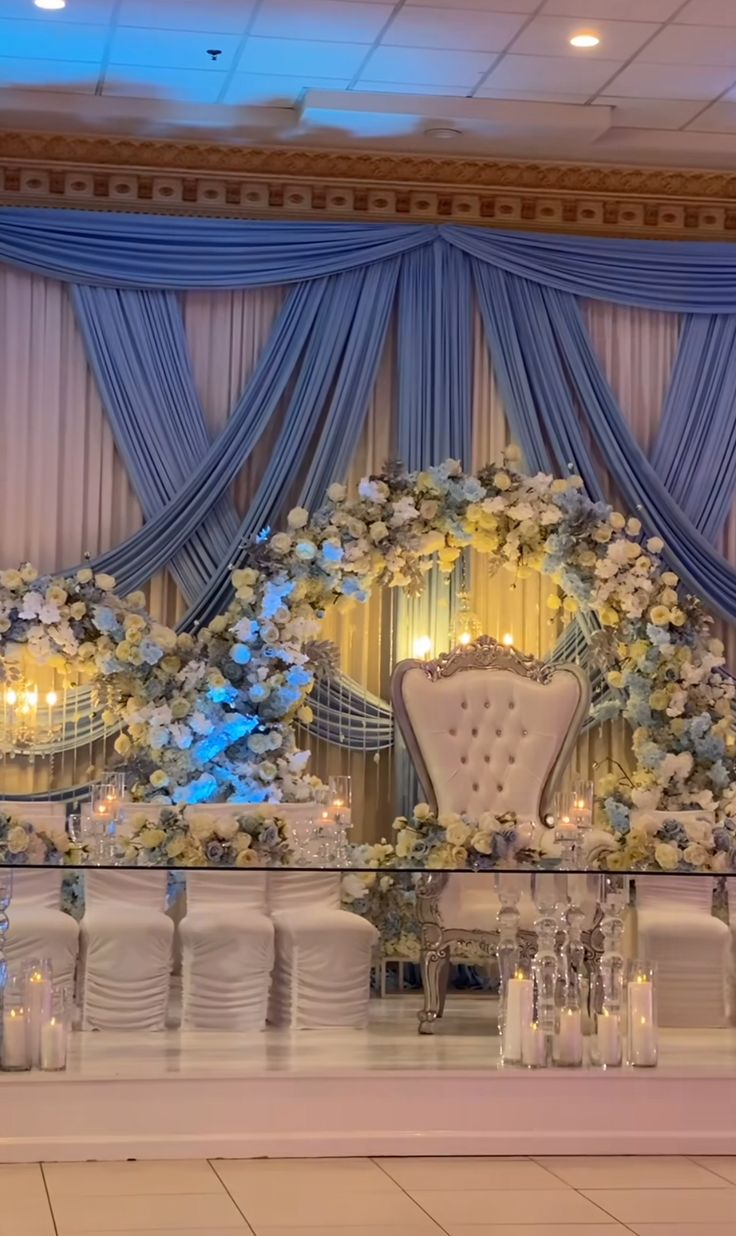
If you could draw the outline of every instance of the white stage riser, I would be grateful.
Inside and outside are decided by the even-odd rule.
[[[343,1157],[373,1155],[736,1154],[736,1077],[670,1074],[659,1070],[615,1073],[563,1071],[532,1074],[521,1072],[362,1073],[301,1076],[85,1079],[61,1075],[3,1075],[0,1081],[0,1161],[9,1162],[222,1157]]]

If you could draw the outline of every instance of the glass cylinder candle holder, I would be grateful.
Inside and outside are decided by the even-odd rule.
[[[65,1069],[67,1065],[68,1035],[69,1029],[69,1011],[66,989],[62,986],[58,986],[53,990],[50,1015],[41,1025],[40,1038],[40,1068],[44,1071],[60,1071]]]
[[[0,1067],[5,1071],[24,1071],[31,1069],[31,1059],[28,1028],[28,1012],[26,1004],[26,991],[25,974],[13,974],[7,980],[3,996],[2,1015],[2,1040],[0,1044]]]
[[[603,1068],[620,1067],[623,1061],[623,1035],[622,1018],[618,1012],[613,1012],[604,1007],[596,1014],[594,1048],[595,1062]]]
[[[506,1064],[517,1064],[522,1062],[524,1035],[526,1028],[530,1027],[534,1020],[534,981],[522,968],[518,968],[515,972],[506,978],[502,995],[502,1006],[500,1019],[501,1045],[502,1060]]]
[[[584,832],[592,827],[593,819],[594,789],[593,781],[575,780],[572,785],[569,800],[569,806],[571,818],[580,832]]]
[[[351,777],[346,775],[329,777],[329,809],[335,822],[349,826],[351,806]]]
[[[563,991],[561,1006],[559,1010],[555,1035],[554,1058],[555,1064],[562,1067],[579,1067],[583,1065],[584,1045],[582,1015],[579,984],[572,976]]]
[[[548,1039],[535,1019],[522,1026],[521,1047],[522,1051],[521,1062],[526,1068],[544,1068],[547,1063],[547,1053]]]
[[[39,1067],[41,1057],[41,1026],[51,1017],[53,991],[52,984],[52,967],[49,959],[40,959],[31,962],[25,969],[25,980],[26,984],[25,1003],[27,1014],[27,1029],[32,1067]]]
[[[553,806],[554,834],[559,853],[559,859],[560,867],[565,870],[574,870],[577,865],[579,841],[579,833],[578,826],[572,812],[571,797],[567,791],[559,791],[554,795]]]
[[[628,1063],[634,1067],[653,1067],[657,1065],[658,1057],[658,1033],[656,1007],[656,967],[650,962],[635,961],[630,963],[627,976],[627,1045]]]

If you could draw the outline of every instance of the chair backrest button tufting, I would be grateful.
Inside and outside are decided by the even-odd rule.
[[[496,735],[497,737],[501,737],[502,735],[502,730],[499,728],[497,728],[496,731]]]
[[[479,790],[479,785],[476,781],[475,783],[474,781],[472,789],[476,792]]]
[[[466,756],[462,756],[461,759],[461,764],[465,765],[467,762],[467,758]]]
[[[503,785],[499,783],[498,785],[497,783],[497,790],[499,793],[503,792]]]
[[[516,764],[515,763],[515,757],[513,756],[509,756],[509,760],[508,761],[510,765]]]
[[[450,736],[451,736],[455,737],[457,732],[455,728],[451,728],[449,731]]]
[[[473,737],[477,737],[478,733],[478,728],[474,727],[471,732],[471,733]]]
[[[490,755],[486,754],[488,755],[485,755],[484,760],[486,764],[489,764],[491,759]]]
[[[466,710],[468,706],[467,701],[463,700],[461,704],[462,709]]]

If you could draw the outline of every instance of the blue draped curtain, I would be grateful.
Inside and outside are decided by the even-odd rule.
[[[736,248],[730,245],[526,235],[456,227],[211,220],[11,208],[0,211],[0,260],[69,283],[86,346],[116,440],[147,519],[143,529],[94,563],[117,576],[121,590],[132,590],[169,565],[190,605],[184,625],[206,620],[229,600],[228,575],[245,542],[297,500],[316,506],[330,481],[344,475],[362,425],[393,311],[396,318],[399,381],[397,453],[410,468],[470,454],[472,302],[476,296],[506,408],[529,467],[580,472],[592,496],[600,496],[599,454],[629,507],[639,512],[648,534],[661,534],[671,566],[720,616],[736,619],[736,573],[714,548],[736,490],[736,427],[731,393],[736,387]],[[268,342],[221,435],[210,441],[190,371],[177,292],[188,288],[231,288],[268,284],[292,285]],[[649,460],[634,440],[594,354],[578,301],[583,296],[686,314],[659,437]],[[283,408],[283,429],[250,509],[241,521],[235,515],[229,488],[275,414]],[[420,602],[404,609],[406,639],[448,627],[454,598],[435,577]],[[555,655],[578,651],[585,631],[570,627]],[[345,680],[342,689],[365,708],[366,692]],[[318,722],[332,733],[328,709]],[[375,729],[385,736],[385,715]]]

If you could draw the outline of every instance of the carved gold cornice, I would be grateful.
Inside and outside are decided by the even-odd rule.
[[[668,238],[730,239],[736,237],[736,172],[415,155],[387,152],[279,147],[247,147],[199,142],[29,132],[0,132],[0,205],[56,206],[230,217],[462,222],[479,226]]]

